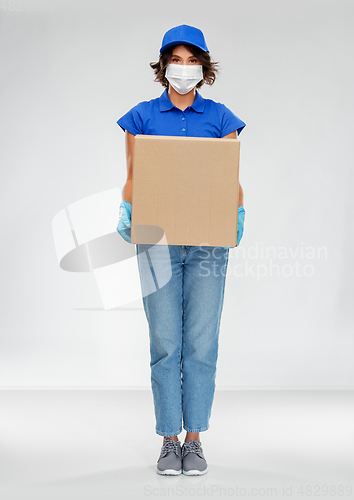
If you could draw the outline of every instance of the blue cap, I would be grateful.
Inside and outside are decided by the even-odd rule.
[[[200,29],[187,25],[183,24],[170,29],[165,34],[162,41],[162,45],[160,49],[160,54],[165,50],[170,47],[182,44],[188,44],[193,45],[199,48],[204,51],[209,52],[204,37],[203,33]]]

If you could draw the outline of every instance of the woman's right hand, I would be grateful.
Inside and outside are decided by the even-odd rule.
[[[123,239],[129,243],[131,243],[131,218],[132,204],[124,200],[121,203],[119,209],[119,219],[117,229],[118,233],[123,237]]]

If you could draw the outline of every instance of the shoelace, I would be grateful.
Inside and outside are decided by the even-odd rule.
[[[168,452],[173,451],[175,452],[178,457],[181,457],[181,448],[179,442],[173,441],[174,440],[170,440],[163,443],[163,444],[160,456],[160,458],[162,458],[167,455]]]
[[[182,457],[184,458],[186,454],[190,452],[192,453],[196,453],[200,458],[204,458],[202,454],[201,445],[202,444],[198,441],[193,440],[186,442],[183,444],[182,453]]]

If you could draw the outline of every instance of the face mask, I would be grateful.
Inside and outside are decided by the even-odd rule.
[[[166,78],[174,89],[174,90],[180,94],[185,94],[191,91],[195,86],[199,82],[203,79],[203,65],[189,65],[169,64],[166,68],[165,74]]]

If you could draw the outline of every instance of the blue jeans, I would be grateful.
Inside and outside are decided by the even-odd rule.
[[[156,421],[156,434],[163,436],[174,436],[182,433],[182,427],[189,432],[199,432],[208,430],[215,389],[216,368],[218,353],[219,327],[223,305],[225,281],[230,249],[206,246],[156,245],[137,244],[136,249],[142,292],[144,308],[149,327],[151,380]]]

